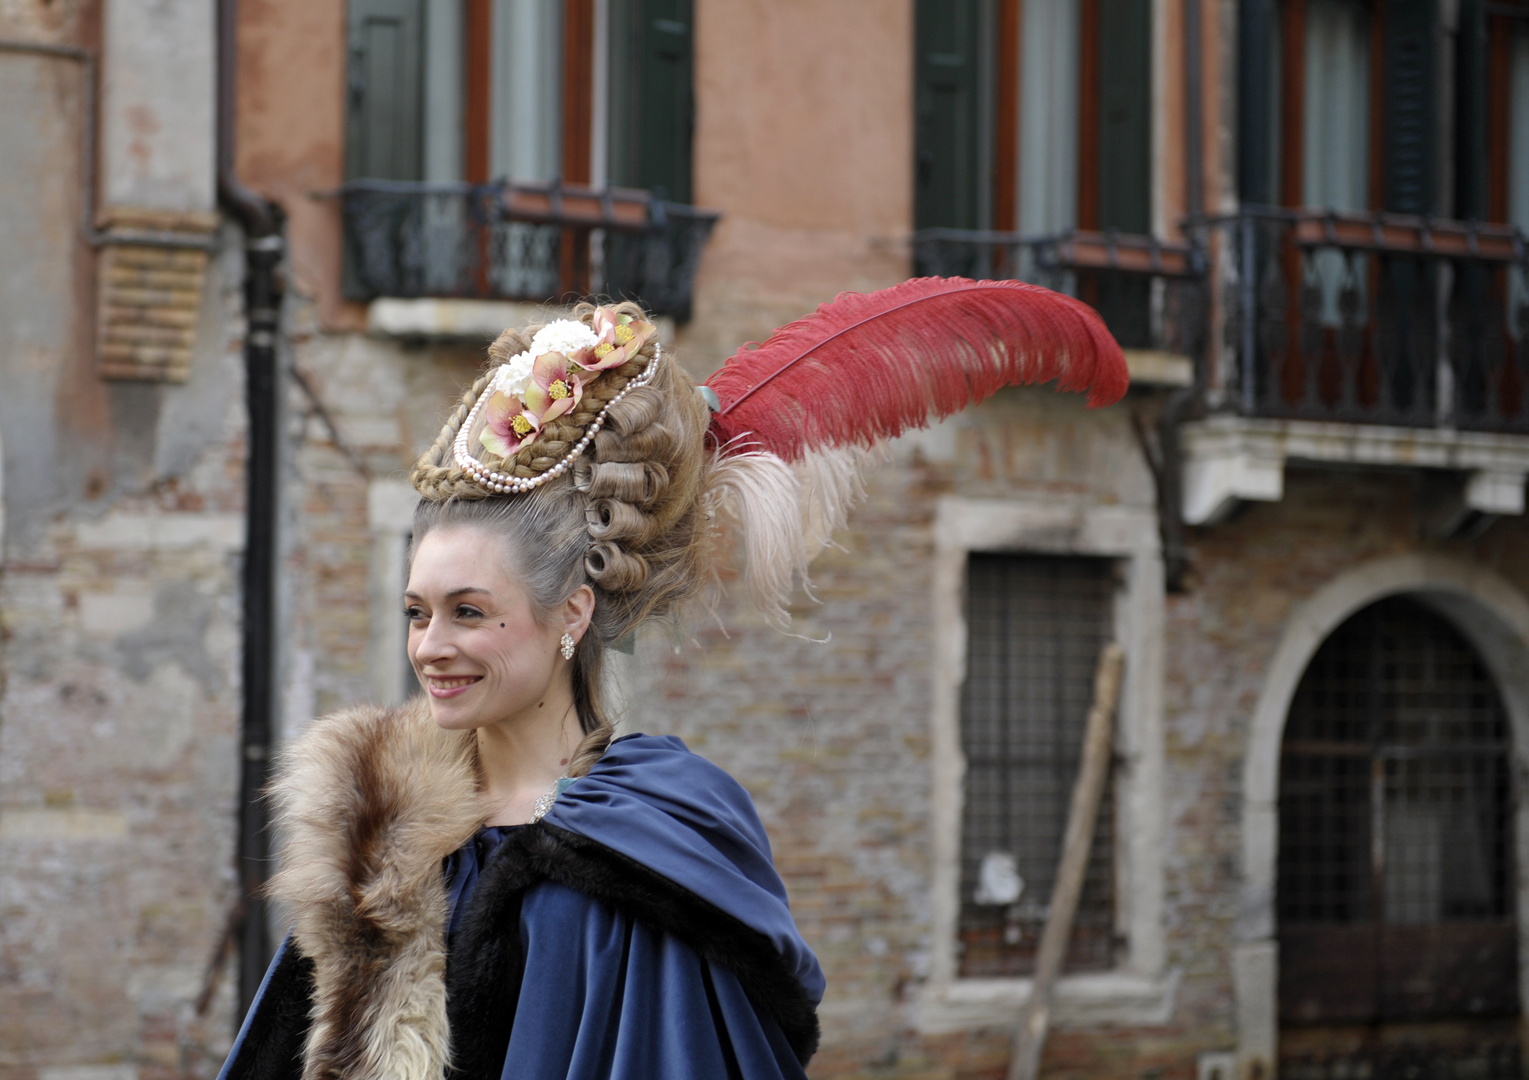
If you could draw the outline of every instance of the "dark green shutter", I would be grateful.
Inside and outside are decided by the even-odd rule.
[[[645,0],[643,6],[643,45],[640,173],[643,187],[664,192],[669,200],[680,203],[692,202],[692,145],[694,122],[693,85],[693,0]]]
[[[1278,60],[1275,44],[1276,5],[1273,0],[1244,0],[1238,13],[1239,57],[1237,90],[1238,94],[1238,125],[1237,140],[1239,193],[1243,203],[1273,205],[1277,200],[1273,154],[1277,133],[1272,131],[1275,115],[1273,92],[1275,86],[1273,70]]]
[[[693,0],[609,0],[610,65],[609,156],[608,175],[610,184],[662,191],[669,201],[691,203],[694,118],[694,29]]]
[[[1098,228],[1137,234],[1151,233],[1151,85],[1150,80],[1151,0],[1099,0],[1098,7]],[[1105,274],[1094,283],[1083,282],[1084,297],[1095,306],[1118,341],[1126,348],[1149,347],[1152,343],[1150,316],[1150,280]]]
[[[349,0],[347,15],[348,26],[346,160],[346,177],[418,181],[422,175],[421,129],[423,32],[422,0]]]
[[[1435,211],[1436,79],[1436,0],[1393,0],[1385,6],[1383,181],[1383,208],[1388,211],[1427,215]]]
[[[1489,147],[1488,118],[1488,26],[1485,0],[1461,0],[1456,41],[1456,165],[1454,217],[1463,220],[1485,220],[1489,217],[1488,196]]]
[[[917,0],[915,36],[916,64],[915,227],[985,228],[989,223],[979,220],[979,172],[981,153],[979,60],[981,9],[980,0]]]
[[[1098,48],[1099,94],[1099,227],[1146,235],[1151,230],[1150,82],[1151,13],[1150,0],[1099,0]]]

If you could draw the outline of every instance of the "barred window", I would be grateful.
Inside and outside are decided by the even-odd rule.
[[[968,651],[961,706],[961,736],[966,768],[961,850],[959,974],[968,977],[1017,976],[1033,972],[1036,951],[1047,914],[1073,786],[1080,763],[1086,716],[1091,704],[1094,672],[1101,649],[1113,638],[1114,565],[1107,559],[987,554],[971,554],[968,564],[966,607]],[[1097,970],[1111,966],[1114,940],[1112,861],[1112,802],[1107,783],[1068,954],[1067,970]]]
[[[1518,1015],[1517,930],[1513,914],[1512,793],[1507,716],[1494,681],[1471,645],[1446,619],[1409,597],[1380,600],[1349,619],[1318,649],[1299,685],[1286,724],[1281,765],[1279,883],[1281,1017],[1285,1023],[1390,1021]]]

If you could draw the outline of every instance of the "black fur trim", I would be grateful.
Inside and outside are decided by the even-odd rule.
[[[529,886],[545,879],[574,889],[686,943],[704,960],[720,964],[734,972],[754,1006],[775,1019],[797,1057],[805,1065],[817,1048],[820,1033],[816,1014],[802,986],[767,937],[693,893],[629,857],[575,833],[540,823],[510,833],[486,866],[453,941],[447,976],[448,1015],[453,1041],[453,1075],[456,1080],[500,1076],[510,1034],[504,1025],[483,1023],[484,1017],[514,1015],[525,962],[518,927],[522,896]]]
[[[228,1065],[224,1080],[300,1080],[303,1070],[303,1051],[310,1024],[314,971],[313,961],[299,953],[294,943],[288,942],[286,951],[270,976],[237,1057]]]

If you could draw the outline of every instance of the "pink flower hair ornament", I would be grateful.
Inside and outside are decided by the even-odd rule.
[[[523,402],[506,392],[498,390],[488,401],[484,413],[485,425],[478,439],[487,450],[503,459],[508,459],[537,438],[543,426],[543,420]]]
[[[592,328],[598,337],[598,343],[590,350],[590,362],[583,358],[576,357],[576,362],[585,369],[596,372],[618,367],[637,354],[655,330],[653,323],[624,314],[618,314],[608,307],[601,307],[593,315]]]
[[[559,352],[550,352],[535,358],[531,380],[525,391],[525,407],[538,418],[538,430],[552,420],[572,411],[582,399],[585,383],[590,380],[577,365],[577,361]]]

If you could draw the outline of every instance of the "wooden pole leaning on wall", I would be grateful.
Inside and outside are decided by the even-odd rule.
[[[1118,643],[1109,643],[1101,653],[1096,672],[1093,703],[1087,719],[1082,760],[1073,791],[1060,861],[1037,957],[1032,992],[1023,1009],[1014,1038],[1007,1080],[1036,1080],[1049,1026],[1056,983],[1064,960],[1082,890],[1088,858],[1108,770],[1112,745],[1112,724],[1122,677],[1124,654]]]

